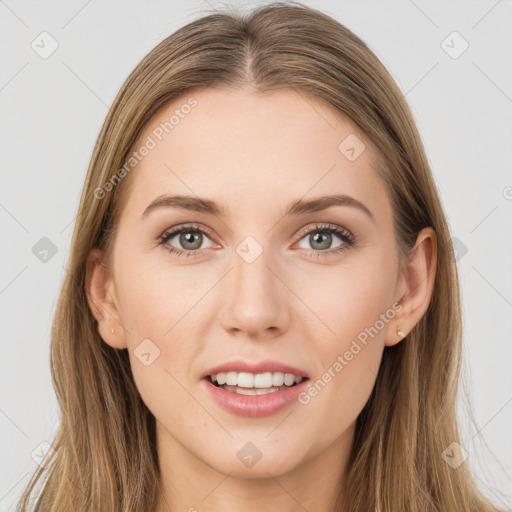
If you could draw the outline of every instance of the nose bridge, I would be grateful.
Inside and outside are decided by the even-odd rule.
[[[271,251],[267,249],[253,237],[246,237],[235,249],[232,256],[232,266],[231,279],[227,280],[224,292],[227,299],[223,317],[223,324],[226,329],[236,329],[241,330],[252,336],[262,334],[270,328],[281,330],[285,328],[284,322],[287,318],[283,286],[274,274],[275,271]]]

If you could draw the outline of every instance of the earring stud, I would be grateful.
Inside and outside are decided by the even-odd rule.
[[[115,334],[115,330],[113,327],[111,330],[112,334]]]
[[[404,335],[399,326],[397,328],[397,335],[401,338],[405,337],[404,336]]]

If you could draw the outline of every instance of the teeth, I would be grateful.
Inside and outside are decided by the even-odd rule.
[[[246,395],[262,395],[271,393],[281,390],[277,388],[261,389],[248,388],[234,387],[232,388],[227,386],[221,386],[228,391],[232,391],[239,394]]]
[[[300,383],[303,379],[303,377],[281,372],[268,372],[256,374],[245,372],[225,372],[211,375],[212,382],[217,382],[221,386],[225,384],[232,386],[237,386],[241,388],[254,389],[262,389],[274,387],[289,386]]]

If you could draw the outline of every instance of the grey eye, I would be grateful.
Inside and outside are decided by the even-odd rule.
[[[311,247],[304,247],[299,244],[300,247],[307,249],[312,249],[321,251],[324,250],[332,249],[339,246],[342,242],[340,237],[327,230],[319,230],[317,229],[305,235],[301,241],[306,240],[311,244]],[[333,235],[340,240],[339,244],[335,246],[331,246],[333,239]]]
[[[203,242],[210,239],[202,231],[194,229],[185,228],[170,234],[168,240],[165,242],[168,243],[174,247],[179,250],[185,250],[190,251],[199,250],[206,247],[201,247]],[[178,245],[173,244],[172,241],[178,238]],[[209,247],[211,246],[211,240]]]

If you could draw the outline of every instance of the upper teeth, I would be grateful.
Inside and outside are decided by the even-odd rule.
[[[276,372],[268,372],[256,374],[245,372],[224,372],[211,375],[212,382],[218,381],[216,382],[220,385],[226,384],[229,385],[250,388],[269,388],[273,386],[284,386],[283,385],[291,386],[295,383],[299,383],[304,379],[300,376],[296,376],[290,373]]]

